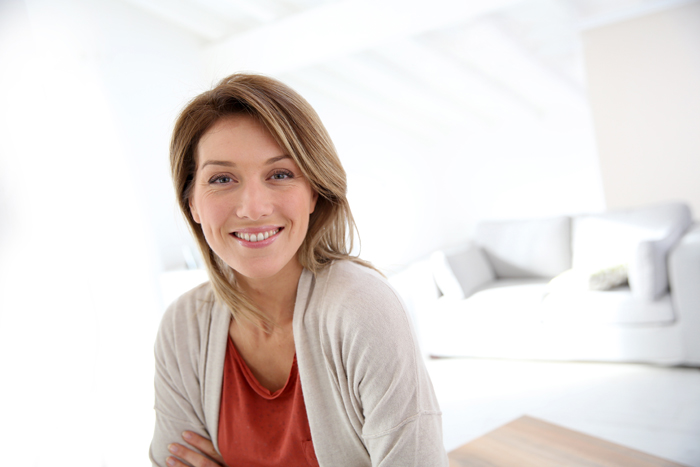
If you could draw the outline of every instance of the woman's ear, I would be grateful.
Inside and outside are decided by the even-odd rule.
[[[313,213],[315,209],[316,204],[318,199],[318,193],[314,190],[312,190],[312,195],[309,214]]]
[[[190,212],[192,217],[197,224],[201,224],[200,218],[197,210],[195,205],[192,200],[192,198],[191,197],[188,201]]]

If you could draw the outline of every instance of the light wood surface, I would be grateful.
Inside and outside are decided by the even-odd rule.
[[[450,452],[450,467],[558,467],[562,466],[609,467],[683,467],[682,465],[568,429],[528,416],[523,416],[493,431]]]

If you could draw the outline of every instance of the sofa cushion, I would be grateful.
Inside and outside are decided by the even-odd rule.
[[[477,225],[475,236],[477,244],[482,247],[498,278],[551,278],[571,268],[571,249],[570,218],[563,216],[550,218],[533,220],[486,221]]]
[[[458,320],[470,326],[477,326],[489,323],[498,324],[503,327],[528,323],[539,323],[542,319],[542,301],[546,294],[547,279],[502,279],[491,281],[478,288],[470,298],[460,301],[449,301],[440,299],[436,311],[440,313],[454,313],[454,325],[458,324]]]
[[[437,251],[432,254],[430,260],[434,278],[441,292],[446,298],[460,300],[470,296],[476,289],[495,278],[493,271],[481,248],[474,244],[470,244],[464,249],[451,252]]]
[[[565,293],[550,293],[545,296],[542,302],[543,324],[591,325],[667,325],[673,323],[675,318],[670,294],[665,294],[659,299],[655,301],[650,301],[637,298],[632,295],[628,286],[624,285],[605,291],[573,291]]]
[[[587,271],[612,267],[624,264],[628,265],[628,279],[632,293],[637,298],[645,300],[654,300],[664,295],[668,288],[667,257],[670,250],[691,223],[691,215],[688,206],[682,203],[667,203],[659,205],[607,212],[602,214],[578,216],[573,220],[572,231],[573,268]]]

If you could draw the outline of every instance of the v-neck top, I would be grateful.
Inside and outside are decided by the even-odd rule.
[[[255,467],[306,466],[318,467],[310,432],[295,355],[289,376],[283,388],[273,392],[261,385],[240,355],[229,336],[225,357],[220,409],[218,442],[222,457],[227,465],[234,466],[242,465]]]

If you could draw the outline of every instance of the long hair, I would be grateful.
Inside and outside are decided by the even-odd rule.
[[[194,221],[189,204],[193,183],[198,169],[197,150],[200,139],[222,117],[243,114],[257,119],[271,134],[275,140],[294,160],[318,196],[314,211],[310,216],[307,234],[297,253],[300,264],[314,274],[334,260],[348,259],[372,268],[369,263],[351,255],[356,228],[346,195],[347,189],[346,175],[332,142],[319,117],[305,99],[283,83],[265,76],[252,74],[234,74],[222,80],[216,87],[197,96],[186,105],[175,124],[170,147],[170,160],[172,176],[180,208],[196,240],[205,262],[215,296],[229,308],[235,318],[242,318],[267,329],[274,325],[237,286],[233,270],[213,252],[207,243],[201,225]]]

